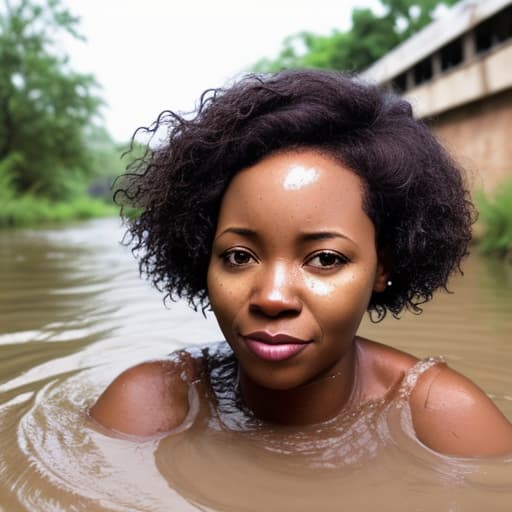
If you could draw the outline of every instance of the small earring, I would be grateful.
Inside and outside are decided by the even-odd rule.
[[[390,287],[392,286],[392,281],[390,280],[387,281],[387,286]]]

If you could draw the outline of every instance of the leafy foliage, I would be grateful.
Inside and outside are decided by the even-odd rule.
[[[118,210],[114,205],[98,199],[93,200],[82,193],[65,201],[54,201],[28,192],[20,194],[14,189],[11,168],[16,165],[20,155],[12,154],[0,162],[0,227],[11,226],[24,226],[50,222],[66,221],[73,219],[86,219],[111,215],[115,215]]]
[[[10,183],[17,194],[28,193],[55,199],[70,197],[77,183],[98,171],[91,156],[86,137],[102,101],[92,92],[98,87],[92,75],[75,73],[69,68],[68,59],[59,49],[57,42],[59,36],[67,35],[80,38],[78,31],[78,18],[72,16],[68,10],[61,5],[61,0],[47,0],[43,3],[37,3],[33,0],[18,0],[12,3],[5,0],[0,15],[0,161],[9,166]]]
[[[476,196],[476,201],[484,231],[480,243],[480,248],[485,253],[495,254],[501,257],[507,257],[512,258],[512,180],[509,180],[500,186],[493,198],[489,198],[483,191],[479,192]]]
[[[344,32],[337,30],[326,36],[314,34],[306,31],[288,37],[284,40],[282,49],[275,59],[263,58],[254,65],[255,71],[269,72],[295,68],[319,68],[358,71],[362,70],[377,60],[400,43],[433,21],[434,12],[441,4],[448,5],[454,4],[456,0],[380,0],[385,10],[385,14],[380,16],[367,8],[352,10],[352,27],[350,31]]]

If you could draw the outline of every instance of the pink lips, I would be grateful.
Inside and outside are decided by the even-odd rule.
[[[278,334],[272,335],[265,332],[258,331],[242,336],[249,350],[262,359],[269,361],[281,361],[290,358],[303,350],[310,342],[309,340],[303,340],[284,334]]]

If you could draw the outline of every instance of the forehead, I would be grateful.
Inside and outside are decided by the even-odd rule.
[[[370,221],[363,210],[363,184],[360,178],[351,170],[329,157],[314,151],[305,150],[298,152],[288,152],[271,155],[254,165],[239,172],[233,179],[224,196],[219,217],[219,224],[236,223],[252,224],[271,219],[276,224],[284,218],[299,220],[305,229],[323,224],[342,223],[346,225]]]

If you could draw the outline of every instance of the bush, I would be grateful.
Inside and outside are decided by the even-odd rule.
[[[482,191],[478,192],[475,196],[476,204],[480,214],[479,218],[483,227],[483,233],[481,238],[478,243],[483,253],[494,254],[503,258],[507,258],[512,259],[512,178],[500,186],[492,199]]]
[[[12,154],[11,156],[0,161],[0,227],[13,226],[30,226],[44,223],[70,221],[80,219],[80,220],[117,215],[120,209],[111,202],[107,204],[106,200],[92,198],[80,191],[77,184],[75,190],[68,201],[56,201],[30,193],[19,194],[16,190],[14,184],[15,174],[13,170],[16,164],[22,158],[17,154]]]
[[[83,196],[78,197],[66,202],[53,202],[47,199],[34,196],[29,194],[27,194],[0,202],[0,227],[13,226],[31,226],[45,223],[69,221],[78,219],[82,220],[101,217],[114,216],[118,213],[118,208],[112,204],[108,204],[103,201]]]

